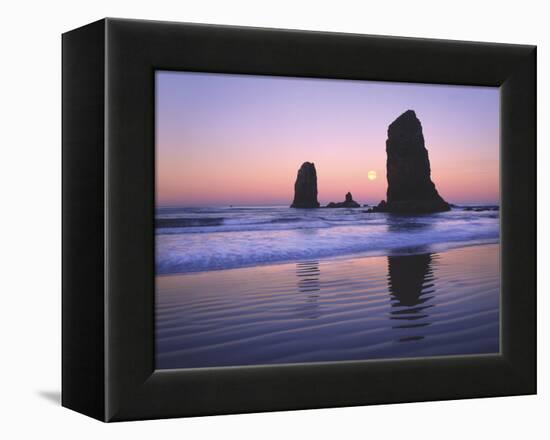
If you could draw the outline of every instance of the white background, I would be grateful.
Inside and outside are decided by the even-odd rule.
[[[549,43],[549,15],[542,1],[396,1],[303,1],[169,1],[159,0],[23,1],[5,2],[1,5],[0,134],[1,248],[0,330],[1,346],[0,437],[5,439],[44,437],[91,439],[125,438],[262,438],[272,439],[317,438],[420,438],[424,439],[505,438],[548,438],[549,394],[550,389],[548,335],[550,324],[547,293],[550,282],[546,261],[550,242],[545,220],[548,213],[549,165],[548,107],[550,70],[547,54]],[[393,405],[109,424],[104,424],[59,407],[60,378],[61,164],[60,148],[61,118],[61,33],[106,16],[378,34],[534,44],[538,45],[539,209],[539,395],[535,396]]]

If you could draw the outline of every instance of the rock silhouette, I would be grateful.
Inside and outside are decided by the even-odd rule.
[[[352,195],[349,191],[345,196],[345,201],[336,203],[335,202],[331,202],[325,207],[330,208],[359,208],[360,204],[353,200]]]
[[[320,205],[317,199],[317,178],[315,166],[313,163],[308,162],[304,162],[298,171],[296,181],[294,187],[295,189],[294,200],[290,208],[319,208]]]
[[[424,140],[421,124],[413,110],[407,110],[394,121],[388,128],[388,137],[386,142],[387,162],[387,199],[385,203],[381,202],[373,211],[403,213],[426,213],[446,211],[450,210],[449,204],[440,196],[431,179],[430,163]]]

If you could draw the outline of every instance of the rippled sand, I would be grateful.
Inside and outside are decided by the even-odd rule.
[[[493,244],[466,247],[439,253],[401,256],[343,258],[174,275],[157,275],[156,316],[156,368],[185,368],[393,358],[499,353],[499,309],[500,299],[499,246]]]

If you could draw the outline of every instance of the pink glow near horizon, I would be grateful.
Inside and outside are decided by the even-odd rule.
[[[499,94],[498,88],[390,83],[174,72],[157,72],[156,167],[157,205],[291,204],[297,170],[304,161],[314,162],[317,170],[319,202],[342,201],[346,192],[351,191],[355,200],[364,203],[378,202],[386,197],[385,146],[388,125],[407,109],[413,109],[422,123],[434,181],[441,195],[450,203],[496,203],[499,199]],[[372,181],[366,177],[369,170],[376,171],[378,178]]]

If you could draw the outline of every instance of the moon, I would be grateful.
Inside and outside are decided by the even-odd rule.
[[[372,170],[369,170],[367,176],[369,180],[375,180],[377,178],[377,174],[376,171]]]

